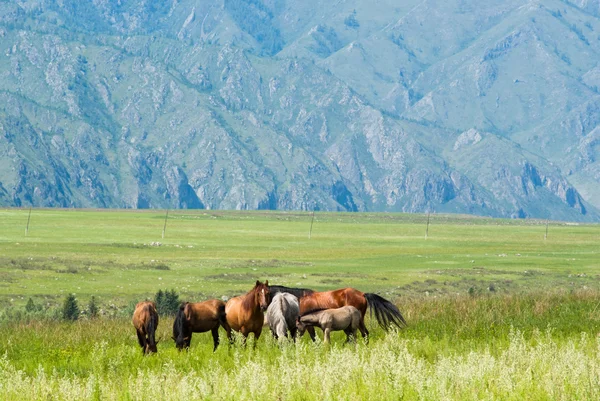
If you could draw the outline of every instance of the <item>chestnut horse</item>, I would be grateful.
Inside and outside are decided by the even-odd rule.
[[[229,337],[231,331],[225,317],[225,302],[217,299],[203,301],[205,302],[191,303],[185,302],[181,304],[173,325],[173,338],[178,349],[189,348],[193,332],[199,333],[211,331],[214,345],[213,352],[216,351],[219,344],[219,337],[218,330],[221,325],[226,331]]]
[[[368,331],[365,326],[364,321],[364,317],[369,306],[371,309],[371,315],[374,315],[379,325],[387,331],[390,326],[394,325],[400,328],[406,325],[406,321],[396,306],[391,302],[376,294],[370,293],[364,293],[353,288],[345,288],[331,291],[321,292],[316,292],[306,289],[297,289],[278,286],[276,291],[294,293],[299,295],[300,307],[300,315],[304,315],[312,311],[325,309],[336,308],[348,305],[353,306],[359,310],[361,314],[361,319],[359,328],[364,337],[368,336]],[[313,327],[307,329],[312,340],[315,336]]]
[[[264,312],[267,308],[270,300],[270,292],[268,282],[262,283],[257,280],[255,286],[247,294],[232,298],[226,303],[225,311],[226,315],[226,320],[230,328],[241,333],[246,338],[250,333],[254,333],[255,339],[258,340],[261,334],[264,322]]]
[[[143,354],[148,354],[152,352],[157,353],[157,345],[158,341],[155,341],[155,334],[159,320],[155,303],[151,301],[142,301],[137,304],[134,311],[132,322],[136,330],[139,344],[142,348]]]

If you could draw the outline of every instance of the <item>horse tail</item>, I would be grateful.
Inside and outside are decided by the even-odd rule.
[[[158,323],[158,315],[155,309],[151,308],[149,311],[149,317],[146,326],[147,335],[149,344],[153,346],[157,345],[156,344],[155,335],[157,329]]]
[[[221,326],[224,328],[226,328],[228,324],[226,319],[226,315],[225,308],[226,307],[225,303],[219,303],[218,307],[217,308],[217,317]]]
[[[370,310],[371,318],[374,314],[379,325],[387,331],[391,325],[396,325],[399,329],[407,325],[407,324],[399,309],[393,303],[374,293],[365,293],[364,295],[368,305],[372,309]]]
[[[180,306],[175,319],[173,327],[173,337],[178,347],[184,347],[185,327],[186,319],[184,311],[187,304],[187,302],[183,302]]]

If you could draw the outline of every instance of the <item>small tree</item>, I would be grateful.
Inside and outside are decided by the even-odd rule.
[[[25,311],[29,313],[35,312],[37,308],[32,298],[30,297],[25,307]]]
[[[78,319],[80,311],[74,294],[69,294],[65,299],[62,310],[62,316],[64,320],[69,320],[74,321]]]
[[[161,314],[161,308],[162,308],[164,304],[165,296],[164,292],[161,290],[160,290],[156,293],[155,298],[155,305],[156,303],[158,313]]]
[[[90,318],[96,318],[98,315],[99,309],[96,300],[95,296],[92,296],[89,302],[88,307],[88,311]]]
[[[166,302],[167,309],[169,314],[173,314],[173,315],[177,313],[180,303],[179,297],[175,290],[173,289],[170,291],[166,291],[165,294]]]
[[[173,289],[164,291],[160,290],[156,293],[155,297],[155,301],[157,308],[158,313],[161,315],[174,315],[178,310],[180,302],[179,297],[175,290]]]

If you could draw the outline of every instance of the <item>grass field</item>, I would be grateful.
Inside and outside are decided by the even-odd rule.
[[[316,213],[309,240],[310,213],[190,211],[170,211],[163,239],[164,211],[115,211],[33,210],[27,237],[28,210],[0,209],[0,308],[4,316],[0,328],[0,399],[394,399],[598,399],[600,394],[600,257],[600,226],[550,222],[545,240],[546,222],[486,219],[464,216],[431,215],[429,234],[425,239],[426,215]],[[161,316],[159,354],[143,358],[128,316],[132,302],[151,297],[160,289],[175,289],[185,301],[236,295],[249,290],[256,278],[278,284],[323,290],[352,286],[366,292],[376,292],[397,303],[410,325],[404,330],[387,334],[368,323],[372,333],[370,345],[343,346],[343,335],[335,334],[331,348],[304,338],[298,346],[277,346],[265,331],[255,347],[224,346],[212,354],[209,335],[195,335],[189,353],[177,353],[170,338],[171,318]],[[12,320],[14,310],[22,310],[30,297],[47,311],[58,307],[68,293],[74,293],[83,308],[93,294],[101,304],[102,317],[70,323],[24,315]]]

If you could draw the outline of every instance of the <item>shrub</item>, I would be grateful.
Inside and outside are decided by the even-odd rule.
[[[32,313],[36,311],[37,309],[37,308],[32,298],[30,297],[25,307],[25,311],[29,313]]]
[[[74,294],[69,294],[65,299],[62,310],[62,316],[64,320],[69,320],[74,321],[78,319],[80,311]]]
[[[166,290],[164,291],[160,290],[156,293],[155,297],[155,301],[157,308],[158,313],[161,315],[175,315],[178,310],[180,303],[179,296],[173,288],[172,290]]]
[[[88,307],[88,313],[90,318],[96,318],[98,315],[99,309],[96,300],[95,296],[92,296],[89,302]]]

